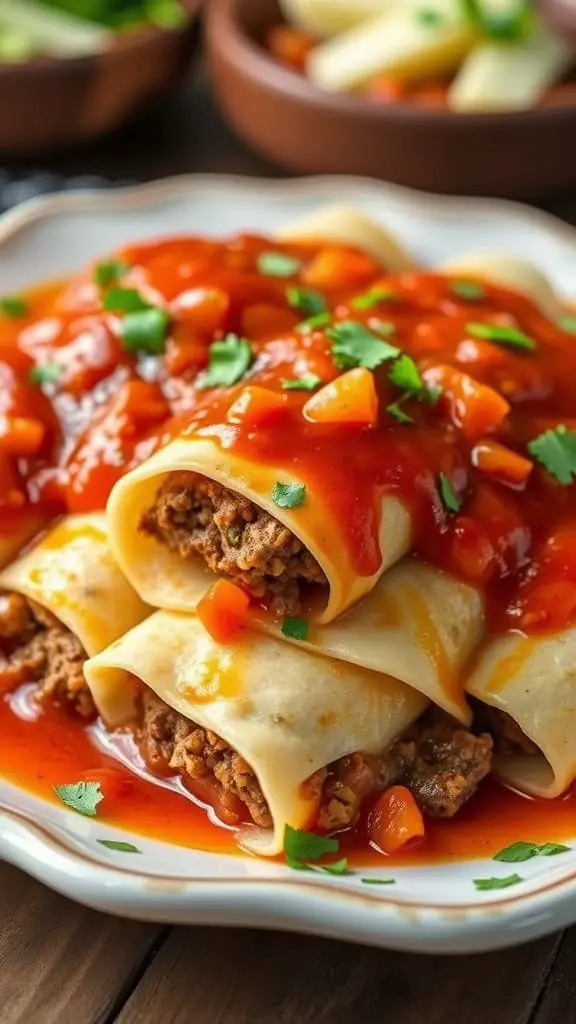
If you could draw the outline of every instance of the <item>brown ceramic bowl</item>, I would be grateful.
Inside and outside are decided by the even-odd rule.
[[[182,0],[189,16],[183,27],[177,30],[146,29],[117,39],[108,49],[95,55],[75,58],[39,58],[20,64],[0,65],[0,151],[4,154],[25,155],[90,139],[117,127],[145,101],[176,82],[188,67],[197,43],[201,0]]]
[[[223,111],[233,128],[257,149],[281,165],[297,172],[361,174],[438,192],[510,196],[536,196],[576,186],[576,106],[542,108],[520,113],[500,115],[464,115],[397,104],[386,106],[352,95],[321,92],[303,77],[279,65],[265,50],[262,42],[269,28],[281,20],[276,0],[209,0],[207,11],[207,45],[215,90]]]

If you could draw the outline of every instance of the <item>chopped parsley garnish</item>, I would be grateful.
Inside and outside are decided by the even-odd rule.
[[[285,278],[295,276],[302,267],[302,261],[294,257],[278,252],[269,251],[259,255],[257,262],[257,266],[260,273],[266,276]]]
[[[130,843],[121,841],[112,840],[98,839],[97,842],[108,849],[120,852],[131,853],[136,853],[140,854],[141,852],[136,846]]]
[[[309,317],[315,316],[326,312],[327,306],[324,296],[320,292],[296,287],[289,287],[286,292],[287,300],[290,306],[303,312]]]
[[[420,8],[415,11],[415,16],[420,23],[428,27],[436,27],[444,24],[445,20],[443,12],[433,8]]]
[[[526,350],[533,350],[537,347],[535,340],[520,330],[515,328],[496,325],[472,322],[466,325],[466,332],[475,338],[488,340],[504,346]]]
[[[392,878],[364,877],[360,879],[362,883],[368,885],[387,885],[396,884],[396,880]]]
[[[530,842],[518,841],[503,849],[494,855],[493,860],[508,863],[524,862],[537,856],[551,856],[570,851],[570,847],[561,844],[553,843],[538,844]]]
[[[97,805],[104,799],[99,782],[79,782],[72,784],[65,784],[54,786],[54,791],[62,802],[71,809],[84,816],[93,817],[97,815]]]
[[[401,353],[399,349],[380,338],[362,324],[354,321],[341,321],[326,332],[332,341],[331,353],[336,366],[342,370],[358,367],[363,367],[371,370],[386,362],[396,358]]]
[[[510,10],[501,11],[495,10],[490,10],[483,0],[460,0],[461,7],[464,15],[484,36],[501,41],[512,41],[526,38],[530,33],[534,24],[534,12],[532,7],[531,0],[517,0],[516,5]]]
[[[299,617],[286,617],[283,621],[281,629],[283,635],[288,638],[300,641],[307,641],[309,633],[309,625],[306,619]]]
[[[136,289],[130,288],[113,287],[108,291],[103,301],[103,308],[108,311],[129,313],[141,311],[151,308],[150,303],[145,300]]]
[[[120,279],[129,270],[129,265],[123,261],[115,260],[109,260],[97,264],[94,269],[94,279],[95,283],[102,287],[107,287]]]
[[[486,295],[485,288],[476,282],[462,280],[450,282],[450,290],[457,296],[465,300],[474,301],[483,299]]]
[[[300,322],[295,328],[297,332],[304,333],[327,326],[331,321],[331,314],[328,312],[322,312],[308,318]]]
[[[473,880],[476,890],[481,891],[487,891],[507,888],[516,885],[524,880],[517,873],[512,875],[501,877],[494,877],[478,879]]]
[[[402,354],[393,364],[388,375],[390,381],[403,391],[402,397],[395,402],[387,406],[387,412],[401,424],[410,424],[414,422],[413,418],[402,407],[402,403],[411,398],[415,398],[419,401],[426,401],[434,405],[441,392],[439,388],[428,387],[421,375],[418,367],[414,360],[406,354]]]
[[[277,506],[284,509],[293,509],[301,506],[304,504],[306,493],[306,488],[304,484],[297,483],[287,484],[276,482],[272,491],[272,499]]]
[[[316,862],[324,855],[337,852],[339,848],[339,843],[336,839],[299,830],[286,825],[284,832],[284,851],[286,862],[292,869],[305,871],[318,870],[332,874],[345,874],[348,870],[348,860],[344,858],[332,864],[320,865],[311,862]]]
[[[234,334],[228,334],[223,340],[214,342],[210,347],[209,364],[208,369],[201,374],[196,384],[197,388],[202,389],[214,387],[229,387],[244,377],[251,364],[253,356],[251,345],[249,341]]]
[[[442,501],[445,508],[449,511],[455,513],[459,512],[461,507],[461,503],[455,493],[450,481],[444,473],[440,472],[438,476],[438,485]]]
[[[300,378],[288,379],[282,380],[282,387],[284,390],[295,391],[313,391],[324,383],[321,378],[313,374],[309,374]]]
[[[134,312],[127,313],[122,322],[121,331],[122,346],[129,352],[144,352],[151,355],[162,354],[165,350],[165,342],[169,319],[168,314],[163,310],[156,307],[150,307]]]
[[[561,485],[571,485],[576,475],[576,431],[570,430],[561,424],[556,427],[546,431],[528,443],[527,449]]]
[[[55,363],[36,366],[30,371],[29,376],[30,381],[40,385],[56,381],[62,375],[64,368],[61,364]]]
[[[560,318],[558,322],[558,325],[560,328],[568,333],[576,335],[576,316],[567,315]]]
[[[386,406],[386,411],[401,424],[414,424],[414,419],[402,409],[401,402],[408,396],[404,396],[397,401]]]
[[[17,296],[4,296],[0,298],[0,311],[6,316],[12,318],[18,318],[26,316],[29,310],[28,304],[21,298]]]
[[[376,286],[351,300],[351,306],[358,310],[369,310],[373,308],[381,302],[390,301],[397,301],[400,295],[392,290]]]

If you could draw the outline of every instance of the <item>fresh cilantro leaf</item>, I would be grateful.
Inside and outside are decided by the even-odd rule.
[[[472,322],[466,325],[466,330],[472,337],[491,341],[504,346],[526,350],[533,350],[537,347],[535,340],[523,332],[515,328],[481,323]]]
[[[296,258],[280,252],[269,251],[259,255],[257,262],[257,266],[260,273],[266,276],[285,278],[295,276],[302,267],[302,261]]]
[[[361,883],[368,885],[387,885],[396,884],[396,880],[392,878],[366,877],[361,878]]]
[[[308,639],[309,629],[309,625],[306,619],[299,617],[286,617],[283,621],[281,629],[283,635],[288,638],[300,641],[304,641]]]
[[[40,385],[56,381],[62,375],[64,368],[61,364],[55,363],[39,365],[32,368],[29,374],[29,381]]]
[[[462,10],[465,16],[484,36],[501,41],[509,41],[519,40],[527,37],[533,29],[534,21],[534,12],[532,8],[531,0],[517,0],[516,6],[510,10],[502,11],[488,9],[482,0],[460,0]]]
[[[286,824],[284,832],[284,851],[287,861],[317,861],[324,855],[337,852],[339,848],[338,840],[329,837],[321,836],[293,828]]]
[[[0,298],[0,311],[6,316],[12,318],[18,318],[26,316],[29,311],[29,307],[25,300],[17,296],[4,296]]]
[[[398,294],[392,290],[376,286],[351,300],[351,305],[354,309],[361,310],[369,310],[373,308],[381,302],[390,301],[396,301],[400,298]]]
[[[313,869],[311,865],[286,855],[285,856],[286,865],[293,870],[311,872]]]
[[[517,874],[513,874],[505,877],[493,877],[473,880],[476,890],[483,891],[502,889],[515,885],[524,880]]]
[[[415,395],[426,390],[426,386],[422,378],[419,370],[416,364],[412,358],[406,354],[402,354],[393,364],[388,374],[389,380],[400,389]]]
[[[544,432],[528,443],[527,449],[559,483],[566,486],[571,484],[576,476],[576,431],[569,430],[561,424],[556,427]]]
[[[318,865],[314,867],[314,870],[333,875],[340,875],[347,874],[349,869],[348,864],[348,858],[343,858],[335,862],[328,864]]]
[[[303,391],[312,391],[321,386],[323,382],[321,378],[313,374],[309,374],[300,378],[288,379],[282,380],[282,387],[284,390]]]
[[[136,289],[130,288],[112,287],[107,293],[103,301],[103,309],[111,311],[129,313],[142,311],[151,308],[150,303],[145,300]]]
[[[305,313],[310,317],[318,315],[326,312],[327,308],[326,300],[320,292],[296,287],[289,287],[286,292],[287,301],[291,307],[300,310]]]
[[[94,281],[101,287],[105,287],[119,280],[129,269],[129,265],[122,261],[112,259],[112,260],[102,262],[96,265],[94,269]]]
[[[444,13],[434,8],[420,8],[415,11],[415,15],[418,21],[422,24],[429,27],[435,27],[443,25],[445,21]]]
[[[164,310],[154,307],[150,307],[136,312],[127,313],[122,321],[121,330],[121,338],[123,347],[130,352],[144,352],[151,355],[160,354],[165,351],[165,341],[169,318],[168,314]]]
[[[450,290],[460,298],[471,301],[480,300],[486,297],[486,293],[485,288],[481,285],[475,282],[462,280],[463,281],[453,281],[450,285]]]
[[[284,509],[293,509],[299,507],[304,504],[306,493],[306,488],[304,484],[299,483],[285,484],[277,481],[274,486],[272,492],[272,499],[277,506]]]
[[[554,856],[566,852],[570,852],[571,848],[567,845],[555,843],[547,843],[540,845],[538,851],[541,856]]]
[[[229,387],[244,377],[251,364],[253,356],[251,345],[249,341],[234,334],[228,334],[223,340],[214,342],[210,347],[209,367],[198,379],[196,387],[201,389],[213,387]]]
[[[304,333],[327,326],[331,321],[331,314],[327,312],[323,312],[315,315],[304,320],[297,324],[295,330],[299,333]]]
[[[398,402],[392,403],[386,406],[386,411],[401,424],[414,424],[414,419],[402,409],[400,402],[404,399],[400,399]]]
[[[538,844],[530,842],[518,841],[501,850],[493,856],[493,860],[509,863],[523,862],[537,856],[540,853]]]
[[[455,513],[459,512],[461,507],[461,503],[454,491],[451,483],[444,473],[440,471],[438,478],[439,489],[443,504],[448,511]]]
[[[114,851],[130,853],[141,853],[141,851],[133,844],[126,842],[112,840],[98,839],[97,842],[107,848]]]
[[[344,370],[356,367],[364,367],[368,369],[373,369],[386,362],[397,357],[400,353],[399,349],[380,338],[362,324],[354,321],[342,321],[326,331],[332,342],[331,353],[336,366],[340,369]]]
[[[493,859],[499,861],[508,863],[523,862],[538,856],[553,856],[570,850],[570,847],[560,844],[554,843],[538,844],[530,842],[518,841],[505,848],[494,855]]]
[[[560,328],[568,333],[576,335],[576,316],[567,315],[560,318],[558,322],[558,325]]]
[[[78,782],[73,784],[65,784],[54,786],[54,790],[61,801],[69,808],[85,816],[91,817],[95,817],[97,814],[96,808],[103,798],[99,782]]]

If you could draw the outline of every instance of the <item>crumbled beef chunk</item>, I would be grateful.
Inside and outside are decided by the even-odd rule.
[[[503,755],[512,755],[517,754],[534,755],[539,753],[539,747],[529,739],[515,720],[502,710],[486,705],[482,705],[479,712],[481,719],[486,722],[486,726],[494,736],[495,745],[499,753]]]
[[[228,490],[215,482],[189,472],[174,472],[160,487],[154,504],[141,518],[140,529],[156,538],[185,559],[201,556],[215,573],[229,577],[245,586],[256,598],[266,600],[278,615],[291,615],[300,611],[300,585],[304,583],[326,585],[326,578],[315,559],[289,530],[263,510],[238,493]]]
[[[78,639],[61,624],[55,617],[35,603],[16,593],[2,593],[0,597],[0,670],[7,680],[13,679],[15,685],[25,682],[38,682],[37,699],[41,701],[51,701],[58,706],[72,709],[83,717],[91,717],[95,712],[94,705],[83,675],[83,667],[86,655]]]
[[[481,780],[490,770],[492,742],[489,736],[476,737],[447,720],[434,724],[424,719],[380,757],[357,752],[342,758],[311,776],[306,783],[307,796],[318,803],[315,825],[327,831],[341,830],[355,823],[364,800],[373,793],[401,783],[411,789],[425,814],[432,817],[451,817],[473,793]],[[153,771],[164,774],[171,769],[181,774],[184,780],[209,781],[215,789],[219,804],[233,812],[239,799],[255,823],[264,827],[271,827],[271,815],[255,774],[245,760],[215,734],[198,726],[170,708],[150,690],[145,690],[142,699],[142,715],[137,737],[142,754]]]

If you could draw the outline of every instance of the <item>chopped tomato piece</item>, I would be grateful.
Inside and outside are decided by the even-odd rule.
[[[562,628],[563,624],[572,621],[576,612],[576,589],[573,581],[564,581],[559,580],[541,584],[531,589],[525,603],[525,608],[519,620],[519,629],[532,630],[536,628]]]
[[[376,425],[378,413],[378,401],[373,374],[366,368],[355,368],[343,374],[314,394],[306,403],[303,410],[305,417],[312,422],[325,423],[345,423],[372,426]]]
[[[198,604],[197,613],[198,617],[209,634],[218,642],[225,643],[232,639],[246,624],[249,605],[249,597],[243,590],[227,580],[219,580],[210,589]]]
[[[241,392],[237,399],[233,402],[228,411],[227,418],[230,423],[240,423],[249,428],[256,428],[277,419],[281,415],[285,412],[289,401],[288,395],[281,392],[275,392],[259,386],[247,386]]]
[[[410,790],[402,786],[393,786],[380,796],[370,813],[368,820],[368,833],[370,841],[386,854],[393,854],[415,840],[421,839],[426,832],[422,814]]]
[[[423,376],[428,386],[440,386],[443,392],[439,401],[448,406],[451,418],[455,425],[460,428],[469,439],[474,441],[496,430],[502,423],[510,411],[510,405],[498,392],[488,386],[478,382],[468,375],[449,365],[441,365],[424,370]]]
[[[450,549],[450,561],[455,573],[475,583],[486,583],[490,578],[495,568],[495,551],[490,538],[484,527],[473,518],[466,516],[461,516],[456,522]]]
[[[339,247],[325,247],[309,262],[302,272],[302,277],[306,284],[318,288],[338,288],[350,286],[371,280],[378,271],[378,265],[373,259],[361,253]]]
[[[183,292],[171,303],[171,311],[177,324],[186,324],[203,335],[211,337],[215,332],[223,329],[230,304],[229,296],[220,288],[198,287]]]
[[[243,332],[248,338],[257,339],[291,332],[303,316],[299,316],[291,310],[266,303],[257,303],[249,306],[243,310],[241,318]]]
[[[46,427],[39,419],[15,416],[3,416],[0,420],[0,448],[5,454],[15,457],[29,457],[37,454],[42,446],[46,433]]]
[[[313,36],[301,30],[287,25],[282,24],[273,27],[268,34],[267,42],[269,50],[279,62],[299,71],[304,71],[306,66],[307,58],[317,41]]]
[[[471,457],[473,465],[480,470],[508,484],[519,486],[526,482],[533,468],[532,462],[528,459],[492,440],[483,440],[474,447]]]
[[[167,339],[164,363],[169,375],[174,376],[180,376],[186,371],[192,369],[197,370],[206,365],[208,357],[208,347],[206,342],[198,339],[190,339],[189,332],[182,331],[180,325],[175,325],[172,332],[172,337]],[[186,332],[189,337],[184,337]],[[183,336],[181,341],[179,335]]]

